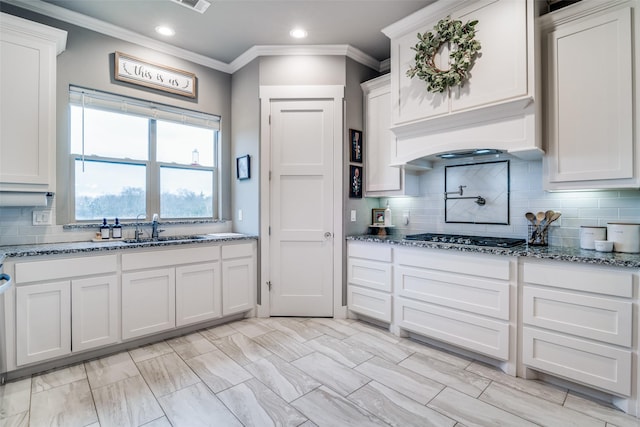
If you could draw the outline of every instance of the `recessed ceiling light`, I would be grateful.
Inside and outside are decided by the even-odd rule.
[[[171,36],[175,35],[175,31],[171,28],[166,26],[157,26],[155,29],[156,32],[162,35],[167,36]]]
[[[301,28],[295,28],[290,31],[290,36],[294,38],[298,38],[298,39],[307,37],[308,32]]]

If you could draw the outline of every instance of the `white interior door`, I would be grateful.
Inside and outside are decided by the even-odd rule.
[[[270,294],[270,312],[272,316],[333,316],[334,268],[333,264],[334,238],[334,177],[334,100],[272,100],[270,104],[271,124],[270,237],[270,279],[272,286]]]

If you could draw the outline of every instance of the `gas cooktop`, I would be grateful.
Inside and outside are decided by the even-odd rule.
[[[405,240],[433,242],[448,243],[492,247],[513,247],[525,243],[525,239],[508,238],[500,237],[471,236],[465,235],[425,233],[405,236]]]

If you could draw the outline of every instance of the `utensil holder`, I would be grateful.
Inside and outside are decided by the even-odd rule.
[[[532,224],[528,224],[528,238],[527,240],[529,245],[534,246],[548,246],[548,227],[536,226]]]

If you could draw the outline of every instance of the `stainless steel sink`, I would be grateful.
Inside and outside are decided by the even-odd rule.
[[[163,236],[156,238],[147,238],[131,239],[127,239],[123,240],[124,243],[128,243],[132,244],[137,243],[173,242],[202,240],[208,237],[201,235],[187,235],[185,236]]]

